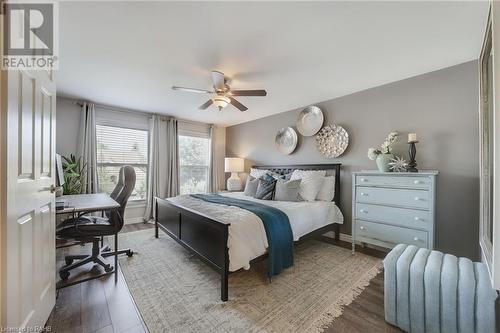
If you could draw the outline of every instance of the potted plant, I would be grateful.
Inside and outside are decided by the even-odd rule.
[[[63,192],[64,195],[77,194],[81,194],[82,184],[82,180],[85,170],[86,165],[81,163],[81,157],[77,158],[71,153],[69,157],[63,156],[62,157],[64,161],[63,166],[64,179]]]
[[[368,158],[371,160],[375,160],[379,171],[384,172],[390,172],[390,166],[389,164],[394,157],[391,151],[393,144],[397,141],[398,137],[398,132],[391,132],[386,139],[382,145],[378,149],[372,148],[368,148]]]

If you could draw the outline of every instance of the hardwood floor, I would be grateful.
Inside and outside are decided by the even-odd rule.
[[[110,332],[137,333],[147,332],[147,329],[136,307],[120,269],[118,283],[114,284],[114,276],[110,275],[94,280],[68,287],[59,290],[56,305],[46,325],[50,327],[52,332],[106,333]],[[345,307],[342,315],[333,322],[325,331],[326,333],[361,332],[379,333],[384,332],[401,332],[400,330],[386,323],[384,319],[383,290],[383,273],[380,273],[360,295],[349,305]],[[64,264],[64,256],[68,253],[81,253],[89,250],[78,246],[57,250],[58,267]],[[95,274],[100,274],[98,270],[87,271],[93,266],[84,267],[79,271],[73,272],[69,279],[82,278]],[[123,226],[122,232],[129,232],[153,228],[153,224],[138,223]],[[376,250],[365,248],[359,248],[358,251],[378,257],[382,257],[386,254]],[[350,248],[350,243],[340,241],[336,242],[330,238],[323,237],[324,240],[343,247]]]
[[[115,284],[113,274],[97,279],[60,289],[57,294],[56,305],[46,324],[52,332],[91,333],[106,333],[110,332],[119,333],[142,333],[148,331],[136,307],[120,269],[118,269],[118,283]],[[99,267],[88,264],[72,271],[68,282],[86,278],[104,273]],[[58,268],[64,265],[64,256],[68,254],[85,253],[90,253],[90,246],[76,246],[57,249],[56,263]],[[138,223],[123,226],[122,232],[129,232],[151,228],[152,224]]]

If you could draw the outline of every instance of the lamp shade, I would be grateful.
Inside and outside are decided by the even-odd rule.
[[[225,158],[225,172],[243,172],[244,170],[244,159],[242,158]]]

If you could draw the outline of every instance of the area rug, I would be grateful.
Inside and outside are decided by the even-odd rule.
[[[313,239],[296,246],[294,254],[295,265],[274,278],[270,284],[265,275],[266,261],[259,262],[248,271],[239,271],[229,276],[229,302],[220,301],[220,279],[218,274],[166,235],[160,232],[160,238],[154,238],[154,229],[121,234],[121,247],[131,247],[135,252],[132,258],[124,257],[120,259],[120,265],[129,288],[139,310],[150,332],[320,332],[337,317],[341,315],[343,307],[353,301],[377,274],[382,266],[382,260],[359,253],[352,255],[350,250]]]

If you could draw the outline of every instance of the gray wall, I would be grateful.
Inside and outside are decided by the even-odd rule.
[[[77,151],[81,116],[81,107],[76,104],[78,100],[58,97],[56,107],[56,152],[64,156],[69,156],[71,153],[77,155]],[[145,206],[145,202],[129,202],[125,211],[125,223],[133,223],[141,221],[144,213]]]
[[[56,152],[62,155],[66,156],[70,154],[76,154],[80,123],[81,109],[74,100],[58,97],[56,105]]]
[[[274,146],[274,136],[278,129],[287,126],[294,127],[300,109],[290,111],[227,128],[226,141],[226,155],[246,158],[248,167],[252,164],[301,164],[339,162],[343,164],[343,172],[341,176],[342,208],[346,221],[340,232],[351,234],[351,172],[366,169],[376,169],[375,163],[366,157],[367,149],[381,144],[389,132],[395,130],[403,135],[395,150],[395,154],[407,156],[408,145],[404,143],[409,132],[417,132],[420,142],[417,146],[417,160],[419,169],[439,169],[437,201],[436,248],[446,252],[479,260],[478,239],[479,189],[478,124],[478,85],[477,62],[473,61],[448,68],[407,79],[316,104],[324,111],[325,124],[334,123],[342,125],[350,133],[350,143],[346,152],[337,159],[325,159],[315,149],[314,137],[300,137],[296,152],[288,156],[280,155]]]

